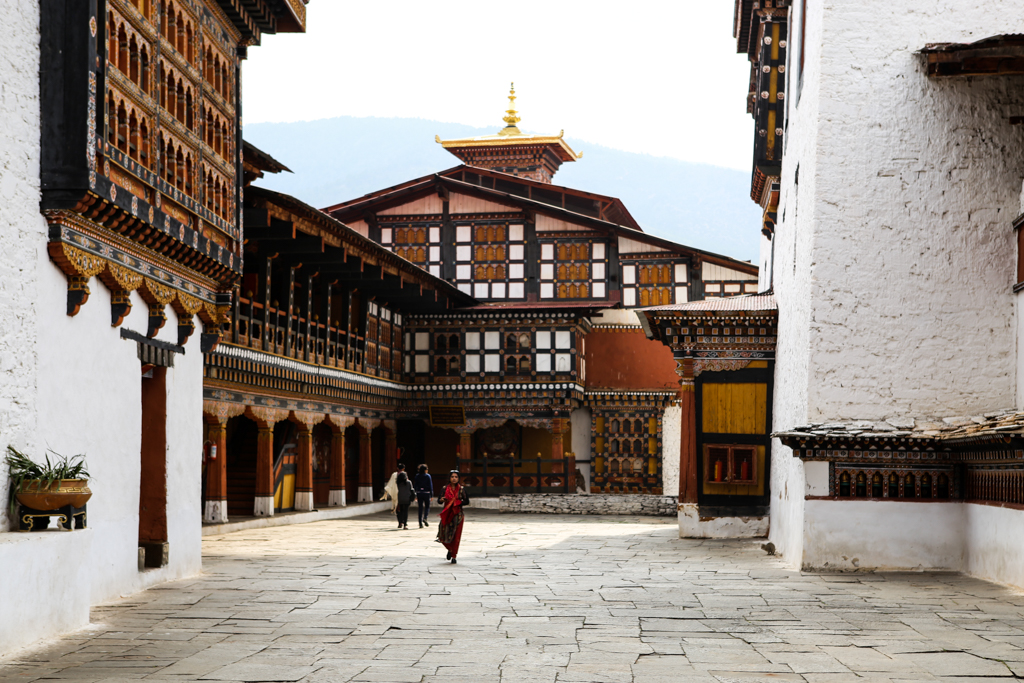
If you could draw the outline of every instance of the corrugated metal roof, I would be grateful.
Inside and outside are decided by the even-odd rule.
[[[657,306],[635,309],[639,311],[657,312],[662,311],[770,311],[778,309],[777,303],[774,294],[759,294],[709,298],[703,300],[670,305]]]

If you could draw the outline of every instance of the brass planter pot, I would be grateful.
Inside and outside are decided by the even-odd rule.
[[[88,480],[81,479],[55,481],[48,488],[44,488],[41,480],[24,481],[19,491],[15,493],[16,500],[23,506],[39,511],[47,511],[56,510],[69,505],[75,508],[82,508],[91,497],[92,493],[88,486]]]

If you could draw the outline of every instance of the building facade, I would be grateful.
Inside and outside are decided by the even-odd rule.
[[[0,150],[2,299],[0,303],[5,371],[0,378],[0,432],[4,441],[40,459],[47,448],[66,455],[86,454],[91,476],[87,528],[68,533],[0,533],[0,568],[25,580],[0,582],[0,648],[6,651],[54,633],[87,625],[90,605],[133,592],[154,583],[197,573],[201,560],[201,530],[194,517],[200,503],[200,470],[195,465],[202,450],[203,352],[218,342],[231,291],[241,276],[241,147],[239,73],[246,51],[266,33],[304,31],[305,2],[262,0],[245,4],[199,0],[99,0],[43,0],[9,7],[12,32],[0,47],[5,70]],[[0,515],[0,530],[13,526],[5,505]],[[3,476],[0,490],[6,502],[7,479]]]
[[[756,121],[751,196],[764,207],[760,289],[773,292],[779,306],[773,420],[770,540],[796,566],[954,569],[1024,586],[1018,537],[1022,522],[1019,339],[1017,217],[1021,212],[1024,144],[1019,118],[1024,79],[1020,55],[1021,18],[1015,3],[938,3],[922,14],[905,3],[837,3],[738,0],[734,36],[751,63],[749,109]]]
[[[647,338],[634,311],[648,306],[719,300],[757,291],[757,266],[688,247],[644,233],[619,199],[551,184],[559,165],[581,158],[561,137],[520,132],[512,93],[504,127],[497,135],[438,142],[467,163],[317,211],[290,197],[251,186],[245,193],[246,247],[241,288],[236,292],[223,339],[207,356],[204,395],[210,442],[227,457],[207,464],[207,522],[376,499],[399,459],[410,468],[424,462],[436,473],[458,468],[475,496],[514,494],[626,494],[662,497],[674,509],[679,486],[679,377],[672,351]],[[250,178],[284,167],[251,146],[245,158]],[[751,472],[764,496],[767,467]]]

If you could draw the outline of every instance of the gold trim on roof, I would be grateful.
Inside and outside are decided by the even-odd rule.
[[[435,142],[441,144],[443,148],[449,150],[463,148],[540,146],[550,145],[558,148],[557,151],[562,161],[573,161],[582,157],[582,153],[577,153],[563,140],[564,128],[557,136],[547,135],[525,134],[515,125],[522,120],[515,108],[516,94],[512,83],[509,96],[509,106],[503,119],[507,125],[496,134],[451,140],[441,140],[439,136],[435,134]]]

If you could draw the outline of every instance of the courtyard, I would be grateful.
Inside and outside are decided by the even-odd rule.
[[[473,509],[468,515],[458,565],[445,563],[443,547],[433,542],[435,527],[398,531],[389,514],[239,532],[204,538],[204,573],[95,608],[90,628],[0,661],[0,680],[128,681],[355,681],[476,683],[529,681],[757,683],[763,681],[826,683],[904,681],[984,681],[1024,676],[1024,594],[955,573],[810,573],[791,570],[752,540],[679,540],[674,518],[511,515]]]

